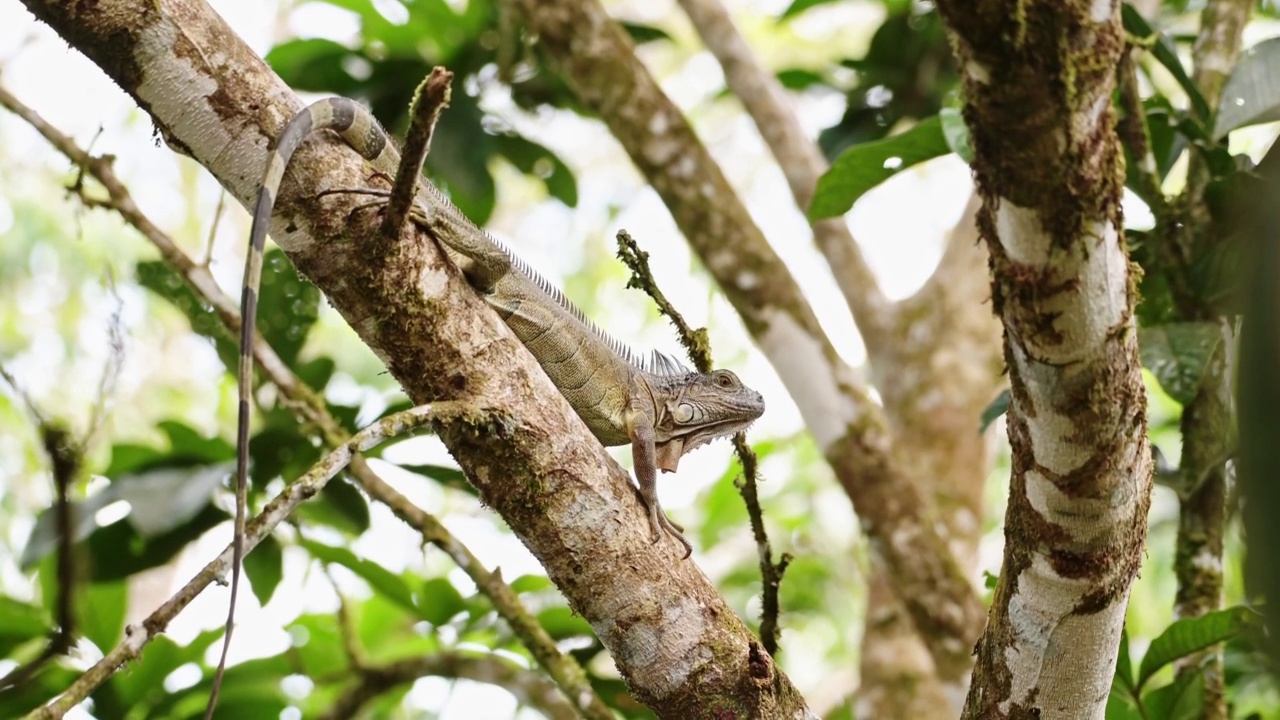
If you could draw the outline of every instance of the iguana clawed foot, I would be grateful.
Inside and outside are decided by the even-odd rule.
[[[692,553],[692,544],[683,536],[683,527],[671,520],[656,501],[648,506],[651,531],[651,541],[655,544],[661,541],[663,531],[670,534],[684,546],[685,550],[684,558],[690,557]]]

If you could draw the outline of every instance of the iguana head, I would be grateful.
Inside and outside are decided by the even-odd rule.
[[[660,406],[655,423],[655,446],[657,466],[665,472],[675,472],[683,455],[720,437],[728,437],[747,428],[762,415],[765,407],[763,397],[757,392],[745,386],[732,371],[717,370],[710,373],[690,373],[667,379],[660,392],[655,394]]]

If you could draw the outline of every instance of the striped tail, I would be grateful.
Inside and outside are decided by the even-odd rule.
[[[385,155],[395,155],[385,132],[369,112],[353,100],[336,97],[317,101],[296,115],[283,130],[270,153],[253,211],[250,245],[247,253],[241,300],[241,330],[238,370],[238,415],[235,489],[236,501],[230,608],[227,621],[221,658],[207,710],[210,715],[216,702],[231,638],[243,551],[247,497],[248,447],[253,364],[253,346],[266,236],[277,194],[289,161],[298,147],[313,131],[329,129],[338,133],[346,144],[370,161],[381,167],[387,165]],[[395,160],[389,165],[394,172]]]

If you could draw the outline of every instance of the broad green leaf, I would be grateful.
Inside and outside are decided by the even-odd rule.
[[[123,705],[132,707],[147,704],[166,694],[163,684],[164,679],[177,668],[189,662],[200,663],[204,652],[223,636],[223,627],[202,632],[189,644],[180,645],[165,635],[155,637],[138,660],[129,665],[127,671],[114,673],[111,682],[116,690]]]
[[[1213,138],[1220,138],[1235,129],[1249,125],[1280,120],[1280,73],[1276,72],[1280,64],[1280,38],[1269,38],[1242,52],[1240,59],[1233,71],[1223,91],[1214,126]]]
[[[980,418],[979,434],[985,433],[988,427],[997,419],[1007,413],[1011,402],[1011,395],[1009,389],[1005,387],[997,396],[983,411]]]
[[[824,85],[828,83],[820,73],[800,68],[792,68],[777,72],[776,76],[779,82],[787,89],[800,91],[816,85]]]
[[[650,25],[628,22],[620,22],[623,28],[635,43],[638,45],[659,40],[668,41],[672,40],[671,36],[664,30],[658,27]]]
[[[126,583],[122,581],[103,583],[92,583],[79,587],[75,605],[78,630],[105,654],[115,647],[123,637],[128,600],[128,591]]]
[[[572,172],[556,154],[543,146],[515,135],[504,135],[493,137],[496,151],[503,156],[525,174],[537,177],[543,181],[549,194],[569,207],[576,207],[578,200],[576,180]]]
[[[1173,661],[1234,637],[1244,630],[1260,622],[1258,615],[1250,609],[1240,606],[1177,621],[1173,623],[1151,643],[1141,663],[1136,683],[1140,688],[1160,669]]]
[[[89,557],[85,564],[94,582],[121,579],[138,572],[166,563],[208,530],[228,519],[228,514],[209,503],[196,515],[186,522],[156,536],[143,536],[126,518],[96,530],[88,538]]]
[[[135,267],[135,273],[139,284],[167,300],[187,316],[193,331],[213,340],[216,352],[227,369],[236,367],[238,352],[237,340],[221,321],[217,314],[207,302],[190,287],[182,277],[164,261],[140,261]]]
[[[297,512],[298,516],[312,522],[328,526],[351,536],[358,536],[370,527],[370,516],[368,503],[364,495],[351,483],[341,475],[326,485],[318,497],[300,507]]]
[[[478,495],[477,491],[467,480],[465,475],[459,468],[430,464],[404,464],[398,465],[401,469],[430,478],[443,486],[466,492],[472,495]]]
[[[1181,322],[1141,328],[1139,332],[1139,346],[1142,365],[1151,371],[1168,395],[1184,405],[1189,404],[1198,392],[1206,366],[1223,338],[1217,324],[1210,322]]]
[[[375,562],[361,558],[345,548],[332,547],[303,537],[298,542],[321,562],[336,564],[345,567],[367,582],[375,592],[393,601],[405,609],[417,615],[418,609],[411,590],[405,578],[390,571]]]
[[[318,392],[323,392],[334,372],[336,364],[332,358],[325,356],[321,356],[307,362],[299,363],[294,367],[294,371],[298,378],[310,388]]]
[[[30,640],[49,636],[53,630],[53,625],[49,615],[44,608],[0,595],[0,657],[8,657],[12,649]]]
[[[348,659],[343,645],[336,614],[332,613],[302,615],[286,628],[292,640],[291,653],[299,660],[301,672],[313,678],[321,678],[343,672],[348,668]]]
[[[1126,688],[1132,688],[1134,682],[1132,664],[1129,648],[1129,641],[1126,627],[1123,629],[1118,648],[1116,668],[1114,673],[1117,683]]]
[[[1187,95],[1199,117],[1206,118],[1210,116],[1210,108],[1198,88],[1187,73],[1178,57],[1176,48],[1168,36],[1153,29],[1139,11],[1126,1],[1122,8],[1122,19],[1124,30],[1142,40],[1152,42],[1150,52],[1155,59],[1167,69]]]
[[[371,661],[384,662],[406,657],[430,654],[441,649],[439,640],[431,629],[422,630],[420,614],[415,610],[408,610],[383,596],[375,594],[362,602],[352,605],[356,635]]]
[[[320,292],[314,285],[300,276],[284,252],[275,247],[265,253],[262,271],[257,322],[258,329],[286,365],[293,365],[318,315]]]
[[[282,548],[278,540],[272,535],[267,535],[253,550],[244,557],[244,572],[254,593],[260,604],[265,606],[271,598],[282,578],[283,566]]]
[[[1170,684],[1151,691],[1145,694],[1142,701],[1147,717],[1163,720],[1199,720],[1203,717],[1204,703],[1204,676],[1199,673],[1190,673]]]
[[[209,504],[214,491],[231,472],[231,464],[223,463],[201,467],[159,467],[119,478],[98,493],[84,500],[71,502],[73,520],[72,537],[75,542],[83,540],[99,528],[95,514],[112,503],[123,501],[130,504],[125,518],[142,537],[155,537],[171,531],[187,522]],[[22,568],[29,568],[53,551],[59,541],[55,508],[48,508],[40,513],[24,548],[20,563]]]
[[[1146,720],[1127,695],[1114,687],[1109,695],[1105,710],[1105,720]]]
[[[235,455],[234,447],[217,435],[205,436],[186,424],[173,420],[163,420],[158,423],[158,427],[168,437],[171,455],[183,458],[190,458],[202,463],[211,463],[234,459]]]
[[[509,583],[512,590],[517,594],[532,593],[545,591],[554,588],[554,584],[546,576],[527,574],[519,577]]]
[[[814,221],[841,215],[848,211],[861,196],[897,173],[921,162],[946,154],[950,151],[943,133],[940,119],[936,116],[923,121],[904,133],[885,139],[853,146],[844,151],[820,179],[808,212],[809,219]]]
[[[442,625],[465,609],[465,602],[460,592],[445,578],[432,578],[425,581],[416,595],[419,613],[421,617],[436,626]]]
[[[594,631],[589,624],[580,616],[576,614],[567,606],[554,606],[545,609],[537,614],[537,620],[552,638],[558,641],[568,638],[585,636],[594,638]]]

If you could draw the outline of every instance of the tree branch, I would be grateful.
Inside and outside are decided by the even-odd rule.
[[[365,451],[390,438],[424,425],[461,421],[473,426],[485,422],[474,410],[456,402],[446,402],[430,406],[422,406],[386,417],[352,436],[351,440],[332,451],[295,482],[285,487],[247,526],[244,541],[245,552],[251,551],[303,502],[322,490],[329,480],[348,464],[354,454]],[[124,640],[87,671],[51,703],[28,714],[26,720],[51,720],[62,716],[85,699],[100,686],[123,664],[140,656],[143,648],[167,628],[169,622],[211,583],[222,581],[231,565],[234,548],[230,544],[182,588],[141,623],[127,626]]]
[[[830,167],[816,145],[804,132],[777,78],[763,68],[719,0],[680,0],[680,4],[692,22],[703,42],[720,63],[729,89],[742,103],[784,173],[796,204],[803,210],[808,208],[819,178]],[[833,218],[812,224],[816,244],[826,260],[868,346],[872,347],[885,340],[891,309],[844,218]]]
[[[807,710],[787,678],[773,667],[765,678],[753,673],[749,650],[753,637],[693,562],[680,562],[669,544],[651,545],[644,511],[626,473],[610,458],[526,351],[427,238],[397,244],[393,255],[367,251],[382,244],[352,241],[378,237],[370,214],[348,215],[355,203],[346,195],[316,196],[325,187],[360,188],[367,178],[365,165],[352,153],[319,136],[299,148],[277,200],[273,236],[301,272],[314,281],[416,402],[461,397],[481,398],[513,419],[517,443],[445,427],[440,435],[488,506],[496,510],[540,561],[573,608],[588,621],[614,657],[637,698],[660,714],[697,715],[705,702],[727,697],[754,712],[804,716]],[[48,0],[23,0],[30,9],[93,60],[147,111],[166,140],[204,165],[243,204],[250,202],[270,138],[302,107],[300,101],[226,25],[200,0],[105,0],[86,8]]]

